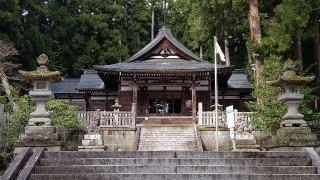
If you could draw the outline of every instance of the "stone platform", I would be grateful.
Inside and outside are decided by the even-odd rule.
[[[79,151],[104,151],[104,147],[103,143],[102,136],[101,134],[91,134],[89,133],[84,135],[84,139],[82,141],[82,145],[80,146],[78,146]]]

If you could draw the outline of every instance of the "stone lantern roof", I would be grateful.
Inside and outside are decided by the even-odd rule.
[[[278,79],[269,82],[271,85],[278,86],[294,85],[301,86],[308,84],[314,80],[315,78],[315,76],[304,76],[300,75],[297,73],[298,67],[297,63],[289,59],[285,63],[285,71],[283,75],[281,75]]]
[[[63,81],[63,79],[60,75],[62,74],[58,71],[49,71],[47,67],[48,61],[48,56],[44,54],[41,54],[37,59],[37,61],[39,65],[36,70],[32,71],[25,71],[19,70],[19,73],[26,79],[31,82],[38,81],[43,81],[58,82]]]

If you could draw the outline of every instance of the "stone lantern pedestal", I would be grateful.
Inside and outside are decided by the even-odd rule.
[[[29,91],[29,95],[33,98],[36,104],[36,110],[30,114],[30,118],[26,127],[24,134],[20,135],[20,139],[17,146],[42,147],[46,147],[50,150],[60,150],[60,143],[52,125],[49,112],[45,108],[46,104],[53,96],[53,95],[50,89],[50,82],[61,81],[60,72],[54,71],[48,71],[46,66],[48,62],[48,58],[45,54],[41,54],[37,60],[39,65],[36,71],[18,71],[22,76],[33,84],[33,90]]]
[[[286,104],[287,108],[287,112],[282,118],[282,122],[280,123],[280,127],[277,132],[278,141],[281,146],[298,147],[315,146],[315,142],[317,139],[316,135],[312,133],[310,128],[307,123],[304,119],[304,117],[298,110],[299,105],[301,100],[303,99],[303,95],[299,93],[299,88],[313,81],[315,77],[309,77],[301,76],[296,73],[297,66],[293,61],[289,60],[285,63],[286,72],[277,80],[271,82],[272,85],[281,87],[284,93],[278,97],[278,100],[282,101]]]

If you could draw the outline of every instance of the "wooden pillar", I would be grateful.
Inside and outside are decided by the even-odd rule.
[[[108,90],[109,89],[105,88],[106,97],[105,110],[108,111],[108,105],[109,107],[108,99],[109,101],[108,97],[109,93],[108,94]]]
[[[136,77],[135,79],[134,77],[132,85],[133,91],[133,96],[132,103],[135,103],[136,106],[138,105],[137,100],[138,93],[137,95],[138,88],[137,83]],[[135,109],[135,114],[137,114],[137,107]]]
[[[182,85],[181,98],[181,112],[184,116],[186,113],[186,96],[185,98],[186,91],[185,93],[186,89],[185,91],[186,88],[183,86]]]
[[[148,85],[147,87],[146,85],[145,89],[144,93],[145,91],[144,97],[145,95],[145,114],[148,115],[149,113],[149,94]]]
[[[86,105],[85,109],[86,111],[90,111],[90,94],[86,94],[85,97],[85,107]]]
[[[208,85],[209,94],[209,98],[208,109],[206,110],[211,111],[212,101],[211,99],[212,95],[212,78],[210,74],[209,78],[208,82],[209,81],[208,83],[209,87]]]
[[[195,83],[193,80],[191,89],[192,91],[192,121],[196,123],[196,103],[197,105],[196,98],[196,88]]]

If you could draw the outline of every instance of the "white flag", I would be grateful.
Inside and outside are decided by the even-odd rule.
[[[217,41],[215,45],[216,47],[216,52],[214,53],[219,54],[219,56],[221,60],[221,61],[226,62],[224,53],[222,51],[218,43]]]

